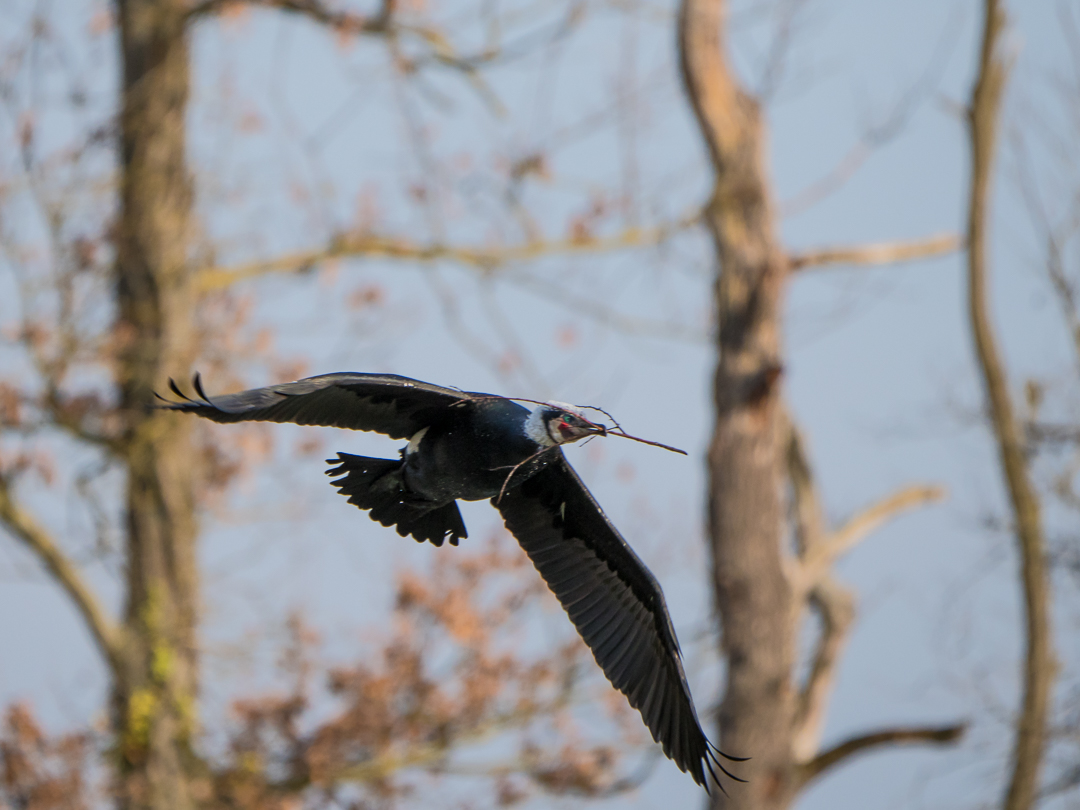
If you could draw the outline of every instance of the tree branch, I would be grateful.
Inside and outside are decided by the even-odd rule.
[[[969,320],[989,406],[992,428],[1008,492],[1021,562],[1025,613],[1025,656],[1022,707],[1016,730],[1011,777],[1004,803],[1005,810],[1028,810],[1035,802],[1045,743],[1046,725],[1055,670],[1050,629],[1050,589],[1039,501],[1031,481],[1021,428],[1016,418],[1006,374],[990,320],[987,284],[988,212],[1001,101],[1009,67],[1002,50],[1001,36],[1007,24],[1000,0],[985,0],[981,54],[968,117],[972,160],[968,222]]]
[[[304,17],[315,23],[331,29],[340,34],[358,36],[384,36],[392,39],[405,34],[412,35],[424,42],[430,50],[429,59],[471,74],[482,64],[492,61],[499,55],[498,51],[489,50],[466,57],[459,56],[443,33],[434,28],[400,23],[394,17],[397,0],[383,0],[378,14],[366,15],[334,8],[320,0],[202,0],[191,7],[186,17],[189,21],[213,15],[231,7],[244,5],[271,9]]]
[[[882,524],[903,512],[924,504],[941,500],[946,496],[947,492],[944,487],[932,485],[917,485],[903,488],[853,516],[840,528],[827,538],[820,548],[821,559],[819,564],[828,565],[850,550]]]
[[[365,783],[378,782],[406,768],[431,765],[447,758],[455,749],[482,742],[506,730],[524,726],[537,717],[548,715],[567,708],[571,704],[572,681],[550,702],[514,710],[488,718],[470,728],[434,742],[423,742],[401,750],[391,749],[378,754],[363,762],[349,765],[334,775],[334,781]]]
[[[120,664],[120,632],[117,626],[109,619],[97,598],[87,585],[76,567],[35,519],[13,500],[10,489],[9,481],[0,476],[0,521],[10,533],[25,543],[35,554],[53,577],[67,593],[84,619],[106,661],[114,671],[118,671]]]
[[[789,423],[787,466],[792,488],[792,507],[794,514],[795,538],[799,559],[793,562],[791,573],[794,619],[798,626],[806,601],[820,616],[821,630],[811,660],[810,672],[798,696],[792,724],[792,751],[796,762],[809,762],[819,746],[840,657],[849,637],[855,615],[854,596],[831,576],[830,567],[835,559],[886,520],[903,510],[943,496],[943,490],[936,487],[910,487],[900,491],[858,514],[834,534],[827,532],[813,475],[798,429]]]
[[[827,247],[789,255],[789,269],[793,271],[816,267],[842,264],[857,265],[881,265],[930,258],[954,252],[962,248],[964,243],[962,238],[955,234],[942,234],[918,240],[889,242],[862,245]]]
[[[792,578],[794,621],[800,627],[803,608],[808,603],[819,614],[821,626],[808,677],[797,698],[792,725],[792,752],[796,762],[808,761],[818,749],[839,660],[849,636],[855,613],[854,596],[833,579],[828,570],[829,559],[821,552],[829,538],[812,470],[797,427],[789,425],[788,472],[792,486],[795,536],[799,559],[793,566]]]
[[[707,340],[708,332],[704,324],[696,328],[692,322],[667,322],[663,320],[627,315],[595,298],[584,295],[580,296],[551,283],[550,277],[534,276],[521,273],[508,273],[500,277],[501,281],[527,290],[531,293],[548,300],[569,311],[581,315],[594,322],[629,335],[643,336],[701,344]]]
[[[207,267],[198,272],[197,285],[203,292],[226,288],[241,281],[276,273],[307,273],[320,262],[337,258],[391,258],[423,263],[449,261],[490,272],[510,263],[532,260],[547,256],[606,252],[661,244],[673,234],[688,227],[698,220],[696,216],[673,224],[644,229],[630,228],[610,237],[580,238],[534,242],[513,246],[485,248],[436,244],[425,245],[398,238],[368,234],[346,235],[334,241],[326,248],[283,255],[277,258],[225,267]]]
[[[824,728],[829,700],[835,683],[835,675],[841,654],[848,640],[855,617],[855,601],[851,592],[842,586],[826,573],[814,585],[809,596],[812,607],[819,613],[822,626],[807,680],[799,695],[794,723],[792,745],[796,762],[808,761],[818,749]]]
[[[883,746],[903,744],[935,744],[942,745],[954,742],[962,736],[967,728],[966,724],[955,724],[950,726],[932,727],[899,727],[853,737],[825,751],[799,767],[797,778],[801,787],[853,755]]]
[[[47,414],[52,424],[62,429],[78,440],[94,445],[113,454],[117,453],[118,443],[116,438],[105,433],[92,430],[87,427],[77,410],[73,410],[69,403],[65,401],[55,384],[52,380],[47,380],[47,388],[40,404]]]
[[[479,83],[478,68],[529,52],[531,46],[556,39],[578,24],[583,17],[578,6],[571,6],[565,18],[548,30],[530,33],[504,47],[488,47],[469,55],[460,55],[443,32],[435,27],[399,22],[395,15],[397,0],[384,0],[377,15],[365,15],[338,9],[322,0],[199,0],[189,10],[186,18],[189,22],[219,13],[231,7],[244,5],[272,9],[301,16],[340,34],[358,36],[383,36],[393,41],[403,36],[411,36],[423,42],[428,52],[419,59],[403,60],[402,66],[410,72],[428,61],[461,71],[476,85],[482,96],[491,101],[491,89]]]
[[[791,198],[781,203],[781,215],[786,218],[801,213],[842,188],[877,150],[887,145],[903,133],[917,111],[925,101],[939,96],[937,88],[952,55],[963,18],[961,14],[953,14],[950,23],[942,29],[932,55],[920,76],[904,90],[883,118],[876,123],[869,123],[860,134],[857,141],[831,170]]]
[[[1025,427],[1027,440],[1032,443],[1065,444],[1080,444],[1080,426],[1073,425],[1030,422]]]
[[[794,513],[795,539],[800,558],[805,561],[809,555],[821,545],[827,535],[820,501],[809,462],[803,447],[801,433],[788,416],[789,433],[787,461],[788,473],[792,485],[793,495],[792,501]]]
[[[389,33],[391,29],[391,17],[396,0],[384,0],[379,13],[374,15],[364,15],[332,9],[317,0],[202,0],[193,5],[187,13],[188,20],[214,15],[233,6],[244,5],[276,9],[305,16],[316,22],[332,28],[342,33],[379,35]]]

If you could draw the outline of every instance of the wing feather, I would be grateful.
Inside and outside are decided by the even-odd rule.
[[[688,771],[699,784],[706,784],[706,770],[717,753],[701,728],[685,678],[679,649],[659,584],[607,518],[560,452],[557,461],[492,502],[561,604],[609,680],[639,710],[652,735],[681,770]]]
[[[439,413],[458,404],[465,404],[476,395],[396,375],[337,373],[312,377],[293,382],[213,397],[205,396],[198,374],[193,381],[198,398],[187,397],[171,379],[169,386],[180,401],[164,401],[163,408],[194,413],[217,422],[263,421],[284,422],[380,432],[395,438],[408,438],[438,418]]]

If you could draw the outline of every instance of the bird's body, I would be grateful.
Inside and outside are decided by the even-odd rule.
[[[478,401],[470,407],[450,407],[445,417],[416,433],[404,453],[404,479],[410,490],[433,500],[447,502],[457,499],[472,501],[495,497],[501,490],[511,469],[537,454],[538,444],[523,433],[530,411],[509,399],[493,398]],[[537,470],[546,460],[539,457],[534,462]]]
[[[165,404],[170,409],[192,412],[219,422],[260,420],[374,431],[408,441],[399,459],[380,459],[339,453],[328,473],[349,502],[369,512],[371,518],[406,535],[441,546],[447,538],[453,546],[468,535],[455,501],[490,499],[563,607],[609,680],[636,708],[667,756],[703,786],[714,765],[727,774],[716,756],[732,759],[712,746],[701,728],[684,675],[679,648],[659,584],[607,518],[566,459],[559,446],[588,436],[608,434],[607,428],[584,417],[580,409],[561,403],[544,403],[530,410],[506,398],[449,389],[394,375],[342,373],[325,375],[220,397],[206,398],[196,376],[197,399],[189,399],[170,381],[171,388],[184,400]]]

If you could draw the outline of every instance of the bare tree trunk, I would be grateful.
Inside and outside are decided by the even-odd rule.
[[[148,410],[154,390],[169,373],[191,366],[195,345],[192,325],[194,294],[189,263],[192,193],[186,162],[185,116],[189,89],[189,58],[183,1],[177,0],[119,0],[123,73],[121,125],[121,190],[116,267],[118,378],[125,431],[122,454],[127,470],[127,593],[122,662],[115,678],[114,707],[122,804],[130,808],[186,808],[194,806],[190,778],[195,761],[190,748],[197,724],[197,644],[198,579],[195,555],[194,471],[189,439],[191,422]]]
[[[714,383],[716,420],[708,457],[709,482],[708,515],[717,605],[723,624],[723,650],[728,662],[727,687],[720,709],[721,748],[734,755],[753,756],[740,771],[750,782],[738,787],[738,806],[748,808],[785,807],[793,791],[791,731],[795,706],[792,679],[795,652],[791,588],[784,574],[781,542],[784,520],[782,495],[786,449],[778,381],[781,365],[781,298],[787,271],[786,259],[776,242],[764,151],[765,134],[758,105],[738,87],[721,49],[725,9],[724,0],[684,0],[679,22],[683,79],[710,152],[716,182],[704,216],[714,242],[719,268],[714,292],[719,354]]]
[[[1017,725],[1012,772],[1004,803],[1005,810],[1026,810],[1034,805],[1045,741],[1046,723],[1055,669],[1050,630],[1050,587],[1039,501],[1032,484],[1020,428],[1010,396],[1005,368],[999,353],[988,312],[987,271],[987,220],[1001,100],[1009,66],[1002,52],[1001,36],[1007,24],[999,0],[985,0],[985,15],[979,69],[969,111],[972,162],[968,228],[969,318],[990,410],[991,421],[1010,500],[1022,569],[1026,647],[1022,709]]]
[[[885,728],[859,734],[821,751],[821,731],[840,656],[854,618],[853,596],[831,577],[831,564],[881,523],[910,508],[942,497],[939,487],[907,487],[858,514],[832,532],[827,528],[809,465],[781,398],[783,292],[791,271],[832,261],[889,262],[954,248],[956,239],[835,249],[790,258],[778,240],[766,161],[766,131],[759,104],[740,88],[724,56],[726,0],[683,0],[679,21],[679,42],[683,80],[709,152],[716,183],[703,215],[713,240],[717,261],[714,301],[718,332],[718,357],[714,383],[715,425],[708,457],[708,521],[716,603],[723,627],[722,647],[727,664],[727,683],[719,714],[721,748],[731,755],[752,757],[738,771],[749,782],[735,786],[728,796],[714,792],[714,804],[756,810],[784,810],[805,786],[828,770],[858,753],[897,744],[950,744],[962,735],[963,725]],[[808,610],[816,610],[823,624],[806,683],[795,684],[797,632]],[[785,485],[790,485],[792,521],[784,495]],[[784,547],[790,532],[796,546],[790,554]]]

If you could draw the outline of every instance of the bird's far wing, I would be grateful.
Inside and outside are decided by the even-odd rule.
[[[706,785],[706,767],[711,771],[714,764],[731,777],[716,758],[723,755],[709,742],[698,720],[683,670],[679,648],[659,584],[605,515],[559,450],[559,458],[537,474],[491,501],[501,513],[509,531],[515,536],[567,613],[606,676],[641,714],[654,739],[683,772],[688,771],[699,784]]]
[[[217,422],[264,421],[285,422],[379,432],[394,438],[408,438],[437,418],[439,413],[459,403],[463,405],[476,395],[395,375],[336,373],[312,377],[293,382],[221,396],[206,397],[197,374],[193,381],[198,399],[188,398],[170,379],[170,388],[183,401],[167,401],[160,407],[194,413]]]

